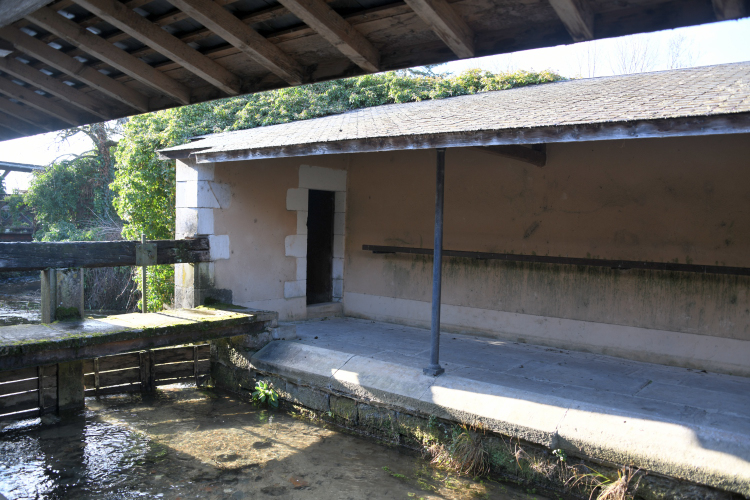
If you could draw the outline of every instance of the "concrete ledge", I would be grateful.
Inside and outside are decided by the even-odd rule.
[[[465,424],[480,424],[486,429],[552,449],[562,448],[571,455],[623,465],[631,465],[653,473],[750,496],[750,435],[704,426],[656,420],[632,410],[623,410],[614,406],[597,406],[517,386],[511,387],[462,377],[450,372],[436,378],[423,376],[420,369],[391,362],[293,342],[272,342],[254,355],[250,361],[253,369],[319,390],[428,417],[433,416]]]

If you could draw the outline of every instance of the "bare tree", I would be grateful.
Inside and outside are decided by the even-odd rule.
[[[596,76],[596,72],[597,68],[599,47],[596,41],[594,41],[581,43],[576,45],[575,54],[578,71],[577,76],[580,77],[592,78]]]
[[[612,54],[610,60],[611,69],[614,74],[630,74],[650,71],[654,69],[658,60],[659,52],[658,42],[654,38],[650,38],[644,35],[633,35],[618,39],[614,45]]]
[[[675,69],[695,66],[697,60],[700,56],[699,50],[695,49],[693,43],[682,34],[675,34],[667,41],[667,64],[669,69]]]

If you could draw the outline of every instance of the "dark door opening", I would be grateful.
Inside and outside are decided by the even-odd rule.
[[[307,272],[306,293],[308,305],[328,302],[332,302],[332,264],[335,193],[330,191],[309,190],[307,230]]]

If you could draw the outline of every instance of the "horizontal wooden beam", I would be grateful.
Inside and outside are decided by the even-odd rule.
[[[97,58],[147,86],[172,97],[182,104],[190,104],[190,89],[139,59],[116,47],[106,40],[92,33],[49,8],[42,8],[27,16],[28,20],[61,38],[72,45],[77,46]]]
[[[136,266],[136,247],[141,243],[134,241],[106,242],[0,243],[0,271],[22,271],[67,268],[82,268]],[[201,262],[209,262],[209,242],[207,237],[185,240],[163,240],[147,241],[157,245],[157,264],[167,264]]]
[[[36,69],[13,58],[0,58],[0,71],[11,75],[18,79],[26,82],[104,120],[110,119],[118,113],[127,114],[128,110],[116,109],[93,96],[63,83],[59,80],[47,75]]]
[[[746,0],[712,0],[714,12],[718,21],[737,19],[747,16]]]
[[[279,0],[279,2],[356,64],[364,70],[370,72],[378,72],[380,55],[378,50],[358,31],[340,15],[333,10],[324,0]]]
[[[633,121],[570,125],[559,125],[531,128],[522,128],[497,131],[455,132],[438,134],[364,138],[331,142],[298,144],[277,147],[213,151],[196,140],[195,148],[160,152],[162,158],[178,159],[193,156],[199,163],[332,154],[372,152],[414,149],[422,149],[550,143],[673,137],[750,133],[750,112],[720,115]]]
[[[17,131],[25,136],[29,136],[44,133],[48,131],[36,125],[30,124],[19,119],[9,115],[2,111],[3,107],[0,107],[0,125],[12,130],[16,130]],[[12,105],[9,101],[5,101]],[[0,168],[4,168],[1,165]]]
[[[494,260],[514,262],[601,267],[622,270],[636,269],[673,272],[687,272],[694,273],[750,276],[750,268],[710,265],[687,264],[641,261],[617,260],[549,256],[482,252],[447,250],[443,249],[443,257],[455,257],[471,259]],[[433,248],[424,248],[389,246],[363,245],[361,249],[378,254],[390,254],[433,255]]]
[[[298,85],[304,82],[304,69],[299,63],[250,27],[230,12],[217,4],[212,0],[168,0],[175,6],[234,46],[291,85]]]
[[[83,7],[112,25],[152,48],[157,49],[160,53],[178,63],[191,72],[230,95],[236,95],[241,93],[241,83],[238,77],[211,59],[202,54],[116,0],[75,0],[75,3]]]
[[[574,41],[578,42],[583,41],[594,39],[594,14],[589,2],[589,0],[548,0]]]
[[[54,101],[49,97],[45,97],[26,87],[15,83],[7,78],[0,77],[0,92],[42,112],[58,119],[70,125],[76,126],[97,121],[94,117],[71,110],[59,101]]]
[[[414,11],[460,59],[474,57],[475,52],[474,45],[474,32],[463,19],[446,0],[404,0]]]
[[[474,148],[483,152],[516,160],[532,164],[539,167],[545,166],[546,162],[546,148],[544,144],[529,147],[518,145],[509,145],[487,146]]]
[[[34,127],[38,127],[44,131],[53,131],[59,128],[63,128],[64,125],[56,120],[50,121],[48,116],[39,112],[33,108],[15,103],[4,98],[0,98],[0,112],[4,113],[30,125]]]
[[[17,50],[37,59],[43,63],[64,73],[121,102],[140,111],[149,111],[148,98],[136,91],[88,66],[33,37],[28,35],[13,27],[8,26],[0,28],[0,36],[14,44]]]

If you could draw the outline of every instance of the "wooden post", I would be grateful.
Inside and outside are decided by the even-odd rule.
[[[95,389],[95,396],[98,397],[99,395],[100,384],[99,371],[99,358],[94,358],[93,363],[94,367]]]
[[[147,313],[147,266],[143,264],[142,269],[142,285],[141,289],[142,297],[142,313]],[[141,244],[144,245],[146,241],[144,233],[141,233]]]
[[[73,361],[58,364],[58,383],[57,387],[58,393],[58,410],[62,411],[83,409],[85,405],[84,392],[84,378],[83,361]]]
[[[78,271],[80,271],[80,301],[78,306],[79,310],[80,317],[82,320],[86,317],[84,316],[85,306],[85,294],[84,273],[84,269],[82,268]]]
[[[55,313],[57,302],[57,288],[56,269],[47,269],[42,271],[41,272],[41,322],[44,324],[51,324],[55,319]]]
[[[152,364],[151,359],[151,351],[139,351],[139,357],[141,392],[149,392],[153,390]]]

